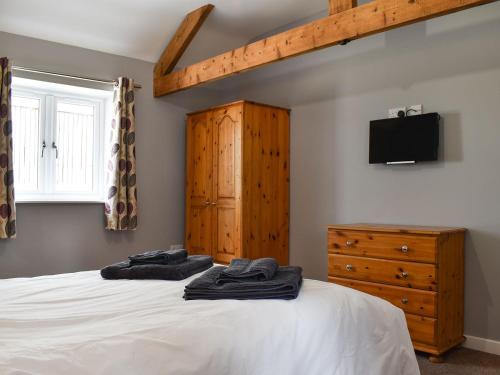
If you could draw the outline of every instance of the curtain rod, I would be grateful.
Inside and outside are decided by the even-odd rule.
[[[75,79],[85,81],[106,84],[114,85],[116,82],[116,80],[106,80],[93,78],[82,76],[78,76],[58,73],[47,71],[30,68],[18,66],[12,66],[12,70],[22,71],[31,73],[35,73],[53,76],[58,77]],[[138,84],[134,84],[134,89],[141,89],[142,85]]]

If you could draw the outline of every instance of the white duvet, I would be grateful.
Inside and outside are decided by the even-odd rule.
[[[341,286],[305,279],[299,297],[292,301],[186,301],[182,299],[183,289],[190,279],[179,282],[159,281],[103,281],[97,271],[0,281],[0,374],[66,374],[70,375],[87,374],[125,375],[134,374],[272,375],[323,375],[330,374],[389,375],[420,374],[402,310],[382,300]]]

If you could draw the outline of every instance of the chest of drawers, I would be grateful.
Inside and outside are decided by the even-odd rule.
[[[328,226],[328,267],[329,281],[380,297],[401,308],[405,313],[409,330],[415,349],[431,354],[430,360],[438,361],[443,353],[463,341],[464,251],[464,242],[465,228],[404,226],[367,224]]]

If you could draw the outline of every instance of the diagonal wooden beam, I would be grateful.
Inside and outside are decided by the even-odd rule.
[[[275,62],[331,46],[421,21],[496,1],[498,0],[374,0],[366,4],[309,23],[194,64],[183,69],[158,78],[154,81],[154,95],[158,97],[227,77]]]
[[[357,0],[329,0],[329,14],[331,15],[342,12],[348,10],[357,6]]]
[[[214,7],[212,4],[207,4],[187,14],[166,48],[160,58],[154,69],[154,78],[162,76],[171,72],[193,39],[208,16]]]

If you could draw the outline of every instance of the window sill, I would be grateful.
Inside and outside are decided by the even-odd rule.
[[[34,198],[32,199],[28,198],[24,199],[22,198],[16,200],[16,204],[103,204],[106,202],[102,199],[95,198],[91,199],[63,198],[56,199],[38,198]]]
[[[75,201],[67,200],[59,201],[61,200],[53,201],[36,201],[24,200],[22,201],[16,201],[16,205],[21,204],[21,205],[26,204],[103,204],[106,202],[102,201]]]

